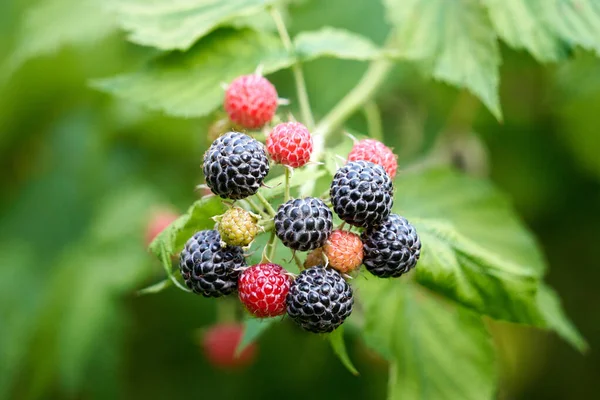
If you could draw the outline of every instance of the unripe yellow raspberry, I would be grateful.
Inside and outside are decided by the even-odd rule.
[[[340,230],[334,230],[326,243],[323,247],[323,252],[329,264],[328,266],[344,274],[351,272],[358,268],[362,264],[363,258],[363,244],[359,236],[351,232]]]
[[[257,235],[259,230],[257,223],[257,218],[249,212],[239,207],[233,207],[226,211],[221,217],[218,223],[217,228],[223,242],[231,246],[240,246],[244,247],[249,245]]]

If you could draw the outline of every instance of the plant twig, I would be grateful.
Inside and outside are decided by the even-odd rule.
[[[268,218],[270,219],[264,219],[260,221],[258,225],[262,228],[264,232],[268,232],[272,230],[273,230],[274,224],[274,222],[272,218]]]
[[[292,66],[292,70],[294,77],[298,99],[303,121],[310,131],[313,129],[315,125],[307,91],[303,71],[299,60],[296,58],[295,62]],[[270,11],[272,17],[276,25],[279,34],[283,43],[284,47],[288,52],[296,57],[294,47],[280,12],[276,7],[272,7]]]
[[[318,124],[313,133],[313,147],[312,160],[317,161],[321,158],[324,150],[325,140],[329,135],[337,129],[357,110],[370,100],[385,80],[394,65],[393,61],[385,58],[381,58],[373,61],[359,82]],[[311,194],[315,185],[315,180],[309,180],[301,187],[300,191],[302,196],[307,196]],[[387,46],[390,46],[395,36],[395,31],[392,31],[387,42]],[[314,169],[313,165],[306,168],[310,168]]]
[[[301,271],[305,268],[304,267],[300,259],[296,253],[297,252],[293,252],[293,256],[294,260],[298,267],[299,271]]]
[[[267,251],[265,254],[267,255],[267,259],[271,262],[273,262],[277,245],[277,241],[276,238],[274,229],[271,233],[269,240],[265,248]]]
[[[252,198],[246,198],[245,200],[251,207],[254,211],[261,215],[261,217],[265,218],[266,219],[270,219],[271,217],[270,215],[265,212],[263,208],[258,205]]]
[[[286,202],[290,200],[290,170],[287,166],[285,169],[285,187],[284,198],[284,202]]]
[[[367,102],[376,92],[387,77],[393,66],[393,62],[386,59],[377,59],[371,63],[368,69],[359,82],[319,123],[315,131],[314,136],[321,135],[325,138],[342,125],[353,113]]]
[[[383,141],[383,135],[381,115],[379,108],[375,101],[370,100],[363,106],[363,111],[367,122],[368,132],[371,137],[380,141]]]
[[[265,208],[271,217],[274,217],[276,213],[272,206],[271,205],[264,197],[260,192],[257,192],[255,195],[256,197]]]

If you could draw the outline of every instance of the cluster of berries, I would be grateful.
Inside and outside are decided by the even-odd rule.
[[[340,228],[334,229],[332,211],[323,199],[312,197],[292,199],[281,204],[273,217],[272,228],[280,242],[294,251],[310,251],[299,275],[294,277],[282,267],[267,261],[247,267],[244,252],[261,230],[258,222],[261,217],[235,205],[217,218],[216,229],[197,232],[189,239],[180,255],[180,272],[187,286],[196,293],[208,297],[218,297],[236,293],[247,310],[256,317],[263,318],[287,314],[304,329],[317,333],[332,332],[351,314],[354,301],[352,288],[346,280],[363,264],[374,275],[380,277],[398,277],[415,266],[420,254],[420,240],[413,226],[403,217],[391,213],[393,201],[393,181],[397,168],[396,155],[381,142],[369,139],[356,142],[345,165],[338,169],[332,181],[329,196],[333,211],[344,223],[363,230],[360,235]],[[270,170],[270,160],[290,168],[300,168],[309,162],[313,147],[313,141],[308,129],[298,121],[276,124],[266,137],[266,146],[249,135],[238,132],[227,132],[214,141],[204,156],[203,169],[207,185],[214,194],[224,199],[241,200],[256,194]],[[248,129],[261,128],[273,118],[278,104],[277,93],[273,85],[260,75],[241,76],[230,84],[226,93],[225,108],[232,122]]]

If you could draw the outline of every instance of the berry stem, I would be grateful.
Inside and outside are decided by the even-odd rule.
[[[368,102],[384,82],[394,65],[393,61],[387,58],[383,58],[372,61],[364,75],[358,83],[319,123],[313,132],[313,151],[311,159],[318,162],[324,152],[325,140],[328,136],[342,125],[354,112]],[[301,187],[300,191],[301,195],[306,196],[311,195],[315,185],[315,180],[309,180]],[[395,37],[395,31],[391,31],[386,42],[386,47],[390,47]],[[313,165],[306,167],[315,170]]]
[[[314,129],[315,124],[311,109],[305,81],[300,61],[296,58],[296,62],[292,65],[292,70],[294,77],[296,86],[297,94],[303,121],[308,128],[310,130]],[[276,25],[279,34],[285,48],[289,53],[295,56],[295,49],[288,32],[280,12],[276,7],[272,7],[270,10],[271,15]]]
[[[341,126],[353,113],[367,102],[376,92],[387,77],[394,64],[391,60],[383,58],[372,62],[360,81],[320,122],[315,130],[315,136],[320,135],[326,137]]]
[[[305,268],[304,267],[300,259],[296,253],[297,252],[293,252],[293,257],[296,264],[300,272],[301,271]]]
[[[383,133],[381,115],[379,108],[376,102],[371,100],[366,103],[363,108],[363,112],[365,116],[367,123],[369,135],[373,138],[383,142]]]
[[[265,232],[272,231],[274,226],[274,222],[272,218],[269,217],[269,219],[260,221],[259,224],[260,228],[261,226]]]
[[[260,192],[257,192],[255,195],[256,197],[265,208],[271,217],[274,217],[276,213],[272,206],[271,205],[264,197]]]
[[[271,234],[269,240],[266,246],[266,249],[268,249],[267,253],[267,257],[269,261],[274,262],[275,253],[277,245],[276,237],[275,235],[275,231],[273,230],[272,229]],[[264,259],[263,262],[265,262]]]
[[[286,202],[290,200],[290,169],[286,167],[285,170],[285,185],[284,202]]]
[[[248,203],[254,212],[258,213],[262,218],[269,219],[272,217],[264,211],[252,198],[248,198],[244,200]]]

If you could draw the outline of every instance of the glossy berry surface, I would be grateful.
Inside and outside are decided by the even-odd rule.
[[[333,331],[342,324],[347,317],[351,314],[354,302],[352,289],[339,273],[333,269],[322,266],[315,266],[301,272],[295,280],[291,287],[287,297],[287,313],[293,320],[305,330],[316,333],[324,333]]]
[[[398,277],[415,267],[420,256],[421,244],[419,237],[414,227],[404,218],[395,214],[391,214],[381,225],[364,231],[361,236],[364,244],[364,257],[363,262],[365,266],[372,274],[383,278]]]
[[[295,250],[305,251],[314,249],[323,246],[331,233],[333,224],[332,219],[332,212],[322,200],[316,198],[309,197],[301,199],[294,199],[280,205],[274,219],[274,226],[277,237],[282,241],[285,246]]]
[[[338,169],[333,179],[330,190],[331,201],[335,212],[342,220],[354,226],[363,227],[369,227],[378,225],[389,215],[393,202],[393,187],[391,179],[381,166],[367,161],[353,161]]]
[[[217,228],[223,242],[228,245],[233,246],[240,246],[244,247],[249,245],[254,239],[258,233],[259,229],[256,217],[244,209],[237,207],[232,207],[222,215],[217,225]]]
[[[260,75],[254,74],[241,76],[235,79],[228,87],[225,94],[224,107],[231,121],[248,129],[256,129],[260,128],[270,121],[275,114],[278,104],[278,96],[275,87],[265,78]]]
[[[305,165],[310,159],[313,147],[313,143],[312,138],[307,128],[302,124],[298,122],[288,122],[276,125],[267,138],[266,145],[269,154],[274,161],[281,164],[295,168]]]
[[[237,282],[241,268],[246,266],[241,247],[229,246],[222,248],[220,236],[216,230],[204,230],[198,232],[186,242],[185,246],[180,255],[180,271],[185,283],[192,291],[205,297],[220,297],[233,293],[237,288]]]
[[[329,238],[323,247],[323,252],[327,258],[328,266],[335,269],[341,273],[348,273],[354,271],[362,264],[363,256],[363,244],[360,238],[357,234],[341,230],[334,230]]]
[[[360,160],[369,161],[379,165],[383,167],[392,180],[395,178],[398,166],[397,163],[397,156],[386,145],[379,141],[374,139],[365,139],[356,142],[348,156],[348,161],[356,161]]]
[[[203,170],[207,184],[213,193],[223,198],[234,199],[243,199],[257,192],[269,171],[269,162],[263,144],[247,135],[237,132],[228,132],[214,141],[204,155]]]
[[[238,287],[239,299],[249,312],[256,317],[262,318],[278,316],[286,313],[286,299],[290,286],[290,277],[286,274],[286,270],[277,264],[267,263],[252,266],[245,270],[240,276],[238,282]]]
[[[238,345],[242,339],[244,330],[244,324],[230,323],[228,324],[218,324],[211,327],[203,334],[202,341],[202,348],[206,357],[210,364],[218,368],[227,370],[232,369],[237,369],[249,366],[254,362],[257,352],[257,345],[254,343],[249,344],[240,354],[236,356],[236,350]]]

